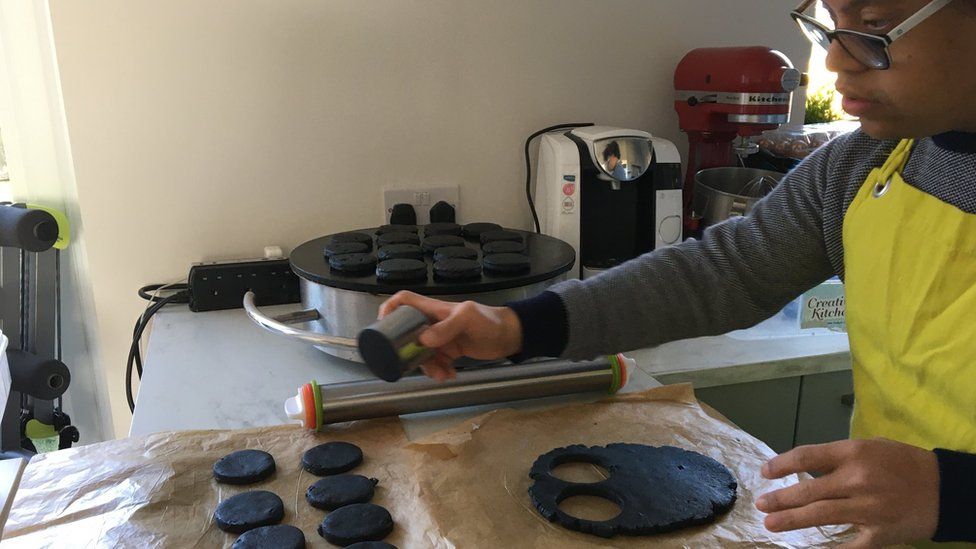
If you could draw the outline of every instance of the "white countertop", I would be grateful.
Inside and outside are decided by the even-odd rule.
[[[141,435],[160,431],[192,429],[233,429],[289,423],[283,411],[284,399],[295,395],[298,387],[314,379],[321,384],[370,379],[370,375],[363,365],[333,357],[306,344],[268,333],[251,322],[242,310],[194,313],[182,306],[169,306],[156,315],[147,350],[143,378],[129,435]],[[849,369],[847,335],[836,335],[744,340],[726,336],[692,339],[627,353],[638,362],[638,371],[633,372],[625,392],[639,391],[665,383],[689,381],[700,387]],[[490,405],[404,416],[404,425],[410,439],[421,436],[499,406],[525,408],[599,399],[601,395],[579,395],[500,405]],[[265,308],[272,315],[296,309],[294,305]]]
[[[143,376],[129,435],[140,435],[169,430],[204,429],[234,429],[290,423],[283,410],[284,400],[294,396],[300,386],[314,379],[321,384],[374,379],[364,365],[334,357],[307,344],[275,335],[258,327],[240,310],[194,313],[183,307],[170,306],[156,314],[146,354]],[[410,438],[422,436],[500,406],[522,408],[596,400],[606,395],[575,395],[500,405],[489,405],[403,416],[405,430]],[[627,393],[661,385],[642,372],[633,372],[626,388]],[[263,308],[266,313],[273,315],[294,310],[295,305]]]

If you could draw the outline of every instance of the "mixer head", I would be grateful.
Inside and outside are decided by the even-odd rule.
[[[681,129],[686,132],[717,133],[729,134],[728,141],[737,135],[744,137],[754,135],[788,122],[790,114],[791,93],[800,86],[804,77],[784,54],[766,47],[703,48],[692,50],[679,63],[674,75],[675,105]]]

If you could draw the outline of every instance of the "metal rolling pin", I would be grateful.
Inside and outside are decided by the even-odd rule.
[[[633,360],[618,354],[591,361],[546,360],[516,365],[507,364],[459,371],[456,379],[441,383],[423,376],[406,377],[394,384],[379,379],[318,386],[315,380],[299,388],[297,395],[285,401],[285,412],[289,418],[301,421],[306,428],[315,429],[333,423],[430,411],[578,393],[595,392],[614,393],[626,384],[629,369],[636,365]]]

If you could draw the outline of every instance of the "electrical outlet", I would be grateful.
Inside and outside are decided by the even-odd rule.
[[[383,194],[384,202],[384,213],[381,225],[388,223],[394,205],[402,203],[412,205],[416,212],[418,224],[424,225],[430,223],[430,208],[439,201],[443,201],[451,205],[458,213],[457,218],[461,219],[459,207],[459,186],[445,187],[414,188],[402,189],[385,189]]]

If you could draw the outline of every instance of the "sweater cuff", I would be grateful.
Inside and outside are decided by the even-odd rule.
[[[567,310],[559,296],[552,292],[546,291],[534,297],[505,304],[518,315],[522,329],[522,350],[508,359],[516,363],[535,357],[559,357],[567,347],[569,327]]]
[[[976,514],[976,455],[942,449],[935,449],[940,475],[939,500],[939,518],[937,530],[933,541],[940,542],[959,541],[976,542],[976,523],[973,519]]]

